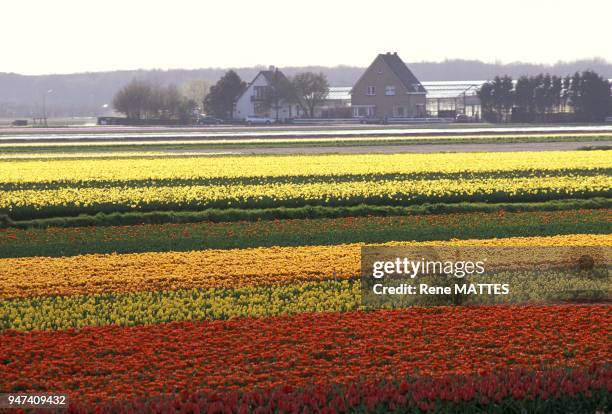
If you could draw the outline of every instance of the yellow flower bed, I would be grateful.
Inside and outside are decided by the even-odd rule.
[[[83,182],[92,180],[113,181],[154,179],[191,179],[221,177],[261,177],[327,175],[397,174],[437,172],[442,173],[531,170],[543,171],[581,169],[612,168],[612,161],[607,151],[563,151],[561,152],[481,153],[419,154],[358,154],[336,155],[239,156],[203,157],[172,157],[124,160],[115,159],[0,161],[0,182],[7,183],[35,182],[39,183],[56,182]]]
[[[23,298],[0,301],[0,330],[13,329],[21,331],[76,328],[117,324],[127,326],[143,324],[153,324],[176,321],[246,317],[262,317],[309,312],[342,312],[364,308],[360,280],[340,280],[338,281],[304,282],[280,285],[238,287],[233,289],[182,289],[170,291],[119,293]],[[529,271],[505,272],[469,278],[468,283],[504,283],[509,285],[509,295],[465,295],[463,303],[472,305],[512,303],[553,303],[574,298],[582,299],[609,298],[612,286],[610,278],[596,278],[573,272],[554,271]],[[428,298],[419,295],[403,297],[401,303],[386,302],[382,307],[425,305]]]
[[[359,203],[366,203],[370,200],[384,199],[390,202],[397,200],[404,202],[445,201],[458,201],[451,198],[470,201],[470,197],[477,195],[481,197],[501,193],[509,197],[562,194],[568,196],[580,192],[603,192],[612,188],[612,175],[596,175],[577,178],[572,176],[551,177],[502,178],[459,180],[441,179],[433,180],[369,181],[326,183],[299,183],[243,185],[179,186],[87,188],[64,188],[49,190],[28,190],[0,191],[0,208],[10,211],[22,207],[33,207],[37,209],[56,206],[79,208],[102,204],[119,205],[137,209],[145,205],[164,206],[239,207],[267,207],[281,205],[286,202],[315,203],[328,205],[345,204],[348,200]]]
[[[0,259],[0,299],[39,296],[170,290],[201,288],[231,288],[247,286],[295,283],[333,279],[345,279],[360,275],[360,250],[363,244],[349,244],[329,246],[285,247],[179,252],[125,254],[97,254],[57,258],[35,257]],[[455,240],[448,242],[395,242],[384,244],[391,246],[415,245],[460,246],[612,246],[612,235],[567,235],[565,236],[514,238],[481,240]]]
[[[0,302],[0,315],[5,315],[0,321],[0,330],[7,329],[25,330],[42,329],[62,329],[115,324],[127,325],[152,324],[183,320],[224,319],[239,317],[260,317],[311,312],[342,312],[357,309],[360,303],[360,281],[344,281],[307,282],[294,284],[257,287],[250,286],[233,289],[195,289],[157,292],[141,292],[122,294],[78,295],[59,297],[26,298]]]

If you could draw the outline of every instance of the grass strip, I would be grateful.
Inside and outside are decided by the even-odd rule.
[[[36,159],[36,154],[103,152],[110,151],[114,152],[153,151],[189,151],[250,148],[325,147],[414,145],[433,144],[451,145],[458,144],[478,144],[521,143],[607,141],[612,140],[612,135],[576,136],[559,136],[528,136],[456,138],[434,137],[429,138],[409,137],[405,139],[395,139],[391,140],[384,137],[355,140],[338,138],[322,139],[312,141],[296,139],[289,141],[281,139],[270,139],[264,142],[247,142],[238,139],[212,143],[199,143],[195,142],[170,144],[166,142],[162,144],[154,141],[144,141],[140,143],[115,145],[111,143],[91,143],[80,145],[72,143],[63,146],[59,143],[54,145],[24,145],[4,146],[0,147],[0,152],[4,154],[27,154]]]

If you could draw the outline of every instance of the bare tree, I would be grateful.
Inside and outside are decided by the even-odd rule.
[[[151,110],[151,105],[153,94],[153,88],[152,84],[146,81],[134,80],[117,92],[113,100],[113,106],[116,111],[124,114],[131,119],[145,119]]]
[[[181,92],[184,97],[195,102],[197,102],[201,109],[203,107],[203,102],[205,97],[209,92],[213,82],[203,79],[193,79],[181,85]]]
[[[294,76],[292,80],[293,89],[294,89],[297,102],[307,115],[308,117],[313,118],[315,113],[315,109],[324,102],[329,92],[329,84],[326,77],[323,73],[304,72]]]
[[[116,111],[125,114],[128,118],[140,120],[147,119],[159,119],[188,121],[196,105],[195,101],[184,97],[175,85],[170,85],[166,87],[157,86],[145,81],[134,80],[117,92],[113,100],[113,105]]]

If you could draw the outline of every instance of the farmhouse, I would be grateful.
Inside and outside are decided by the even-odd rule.
[[[285,102],[281,99],[277,101],[273,96],[274,89],[272,85],[276,85],[280,82],[289,82],[284,74],[276,68],[272,66],[267,70],[261,70],[248,85],[247,89],[239,96],[236,102],[234,110],[234,120],[243,121],[250,116],[263,116],[272,118],[280,121],[284,121],[299,115],[299,109],[298,105]]]
[[[353,117],[386,119],[391,118],[420,118],[426,116],[426,90],[406,65],[396,53],[379,54],[358,80],[351,90],[351,100],[353,111]]]

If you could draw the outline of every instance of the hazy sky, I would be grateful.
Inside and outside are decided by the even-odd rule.
[[[405,0],[322,0],[291,1],[267,0],[252,1],[244,0],[175,0],[171,1],[113,0],[96,1],[78,0],[2,0],[0,29],[0,72],[14,72],[26,74],[56,73],[145,68],[185,68],[253,66],[257,64],[283,66],[316,65],[368,65],[379,52],[397,51],[405,61],[439,61],[448,58],[480,59],[484,61],[553,63],[560,60],[600,57],[612,62],[612,0],[516,0],[512,1],[476,0],[413,1]]]

